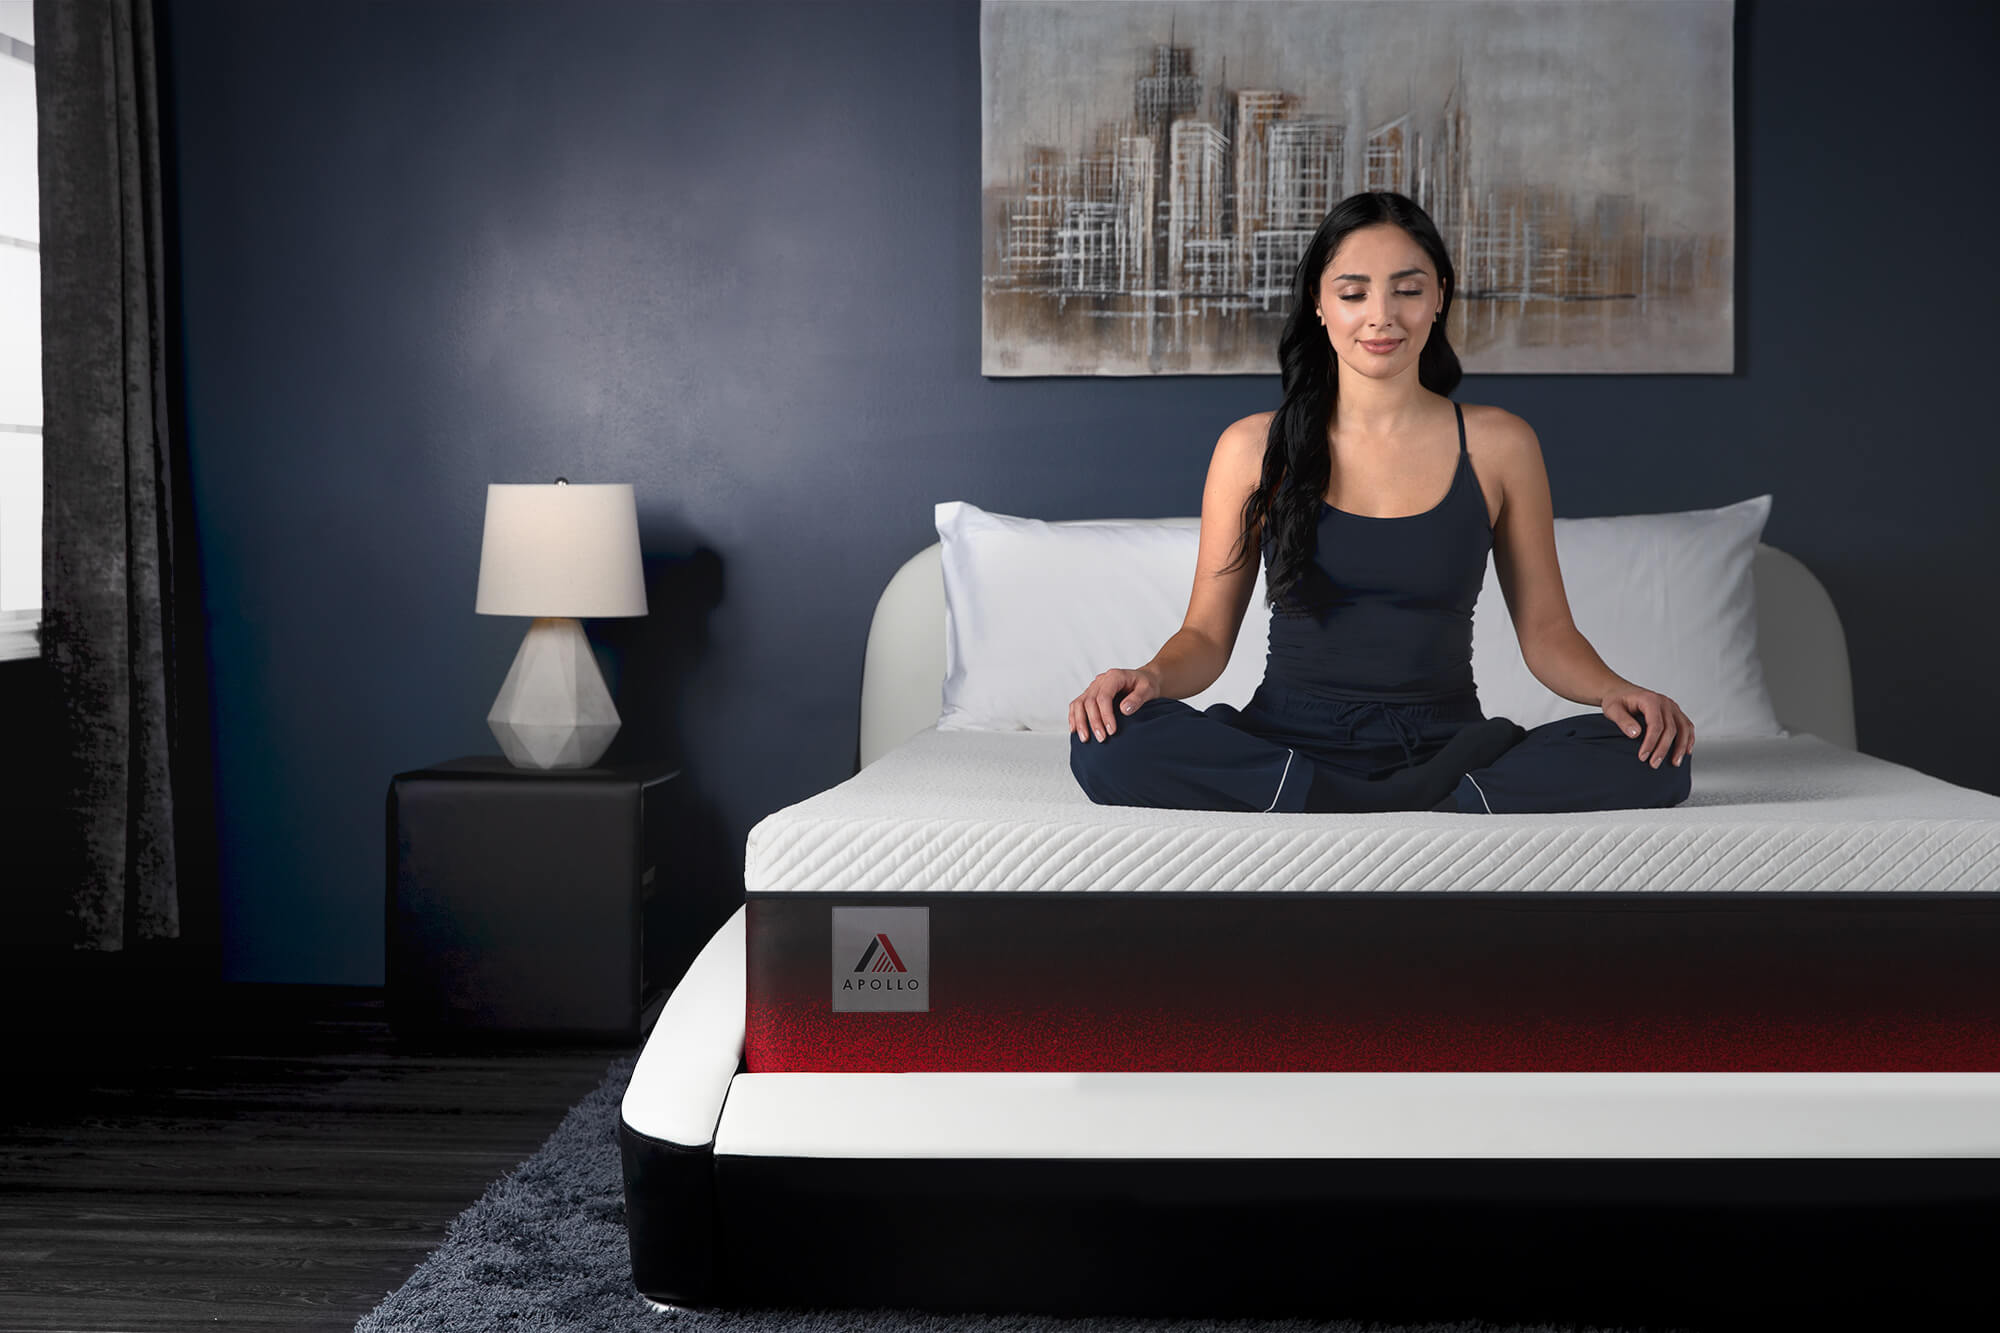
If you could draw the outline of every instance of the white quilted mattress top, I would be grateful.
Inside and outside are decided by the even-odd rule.
[[[1361,815],[1189,812],[1094,806],[1067,770],[1067,734],[925,731],[834,788],[770,815],[750,830],[745,882],[750,893],[1449,891],[2000,891],[2000,799],[1807,736],[1703,741],[1697,746],[1689,801],[1671,809],[1498,816],[1411,812]]]

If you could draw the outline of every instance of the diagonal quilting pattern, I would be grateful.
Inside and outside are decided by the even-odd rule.
[[[1465,816],[1410,812],[1362,816],[1237,814],[1094,806],[1077,790],[1067,771],[1067,736],[1035,733],[925,732],[838,787],[766,817],[749,834],[745,874],[749,892],[1407,892],[2000,892],[2000,799],[1805,736],[1710,742],[1695,763],[1691,801],[1679,808],[1552,815]]]

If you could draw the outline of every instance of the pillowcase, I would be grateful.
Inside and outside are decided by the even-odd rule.
[[[936,505],[946,599],[946,663],[940,729],[1067,731],[1067,704],[1099,672],[1111,666],[1138,667],[1182,624],[1197,558],[1200,520],[1192,517],[1060,524],[988,513],[961,501]],[[1758,655],[1753,559],[1773,501],[1768,494],[1717,509],[1553,521],[1568,603],[1579,630],[1613,670],[1680,703],[1703,738],[1789,735],[1777,722]],[[1529,727],[1591,710],[1550,692],[1527,671],[1490,555],[1473,622],[1473,668],[1483,710]],[[1270,622],[1261,567],[1230,662],[1214,686],[1187,701],[1198,709],[1219,701],[1243,707],[1263,676]]]
[[[1554,521],[1558,559],[1574,623],[1608,665],[1626,679],[1669,696],[1688,714],[1699,738],[1789,735],[1775,717],[1759,657],[1752,563],[1773,499],[1768,493],[1729,506],[1685,512]],[[1491,557],[1473,617],[1473,668],[1484,712],[1530,727],[1590,709],[1553,694],[1527,672]]]
[[[1137,668],[1147,662],[1183,623],[1198,560],[1199,519],[1096,520],[1061,524],[985,512],[967,502],[938,503],[934,515],[942,549],[946,613],[946,666],[939,729],[1067,731],[1069,702],[1099,673],[1111,667]],[[1229,665],[1212,687],[1186,701],[1198,709],[1220,701],[1243,707],[1263,677],[1269,619],[1261,567]]]

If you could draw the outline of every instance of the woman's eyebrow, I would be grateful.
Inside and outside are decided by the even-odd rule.
[[[1393,281],[1406,276],[1427,276],[1426,271],[1420,268],[1409,268],[1390,274],[1388,280]],[[1370,281],[1369,275],[1361,274],[1342,274],[1334,276],[1336,281]]]

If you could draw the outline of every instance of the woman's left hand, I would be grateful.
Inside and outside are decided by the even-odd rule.
[[[1601,706],[1602,712],[1630,736],[1638,737],[1643,727],[1644,739],[1639,748],[1638,758],[1656,768],[1669,756],[1676,767],[1692,749],[1694,738],[1692,723],[1678,704],[1663,694],[1635,686],[1625,686],[1605,694]]]

